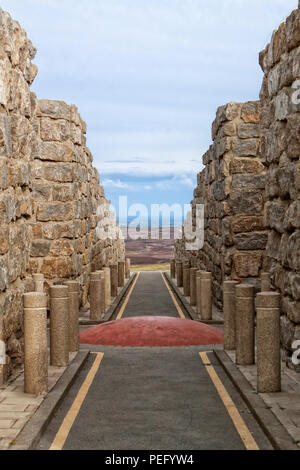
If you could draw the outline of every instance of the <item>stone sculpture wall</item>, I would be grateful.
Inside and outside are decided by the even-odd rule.
[[[265,251],[268,235],[264,221],[264,205],[265,169],[260,156],[260,102],[250,102],[243,104],[233,103],[220,107],[212,127],[213,144],[203,158],[204,169],[198,176],[198,185],[194,193],[193,207],[194,225],[197,204],[205,204],[205,239],[203,249],[199,251],[186,251],[185,238],[177,242],[176,247],[177,257],[182,260],[189,260],[192,266],[213,273],[213,292],[216,305],[222,307],[222,283],[228,279],[244,279],[255,284],[261,272],[265,267]]]
[[[7,346],[8,366],[21,364],[23,360],[23,311],[22,294],[33,289],[31,274],[40,272],[45,275],[48,285],[68,279],[75,279],[80,281],[82,307],[88,304],[89,276],[90,272],[114,262],[124,260],[125,254],[124,242],[119,235],[119,229],[109,208],[98,172],[93,166],[93,158],[86,145],[86,126],[80,117],[75,106],[69,106],[63,102],[39,100],[29,89],[37,73],[37,68],[32,62],[36,51],[25,32],[16,21],[12,20],[9,14],[0,9],[0,340]],[[115,224],[117,237],[115,241],[104,238]]]

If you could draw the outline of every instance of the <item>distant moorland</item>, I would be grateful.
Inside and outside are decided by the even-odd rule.
[[[152,265],[168,263],[174,256],[174,228],[160,228],[160,239],[151,239],[151,231],[147,229],[143,229],[141,232],[141,238],[137,240],[133,240],[129,238],[126,242],[126,256],[131,259],[131,265]],[[164,240],[163,236],[168,239]],[[167,236],[171,233],[171,237]]]

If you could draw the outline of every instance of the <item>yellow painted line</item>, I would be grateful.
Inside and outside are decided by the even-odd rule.
[[[116,319],[116,320],[120,320],[122,317],[124,313],[126,307],[128,303],[134,289],[138,279],[140,275],[140,272],[139,272],[126,298],[126,299],[123,304],[120,310]]]
[[[49,450],[53,451],[57,451],[62,450],[65,443],[67,439],[73,425],[77,417],[88,392],[99,369],[102,360],[105,354],[101,353],[96,353],[96,357],[94,362],[89,372],[76,397],[63,422],[59,430],[56,435],[54,440]]]
[[[219,395],[222,400],[233,423],[245,446],[246,450],[252,451],[256,451],[260,449],[257,444],[236,407],[224,386],[211,363],[207,352],[199,353],[201,359],[213,383],[217,390]]]
[[[176,299],[171,289],[162,273],[161,272],[162,277],[167,288],[175,306],[177,310],[178,314],[181,319],[186,319],[186,318]]]

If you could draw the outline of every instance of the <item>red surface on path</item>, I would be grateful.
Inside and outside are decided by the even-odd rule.
[[[134,318],[128,318],[103,324],[89,329],[80,334],[80,343],[85,344],[107,346],[136,347],[158,347],[193,346],[223,344],[223,332],[213,327],[200,323],[192,321],[167,317],[136,317]]]

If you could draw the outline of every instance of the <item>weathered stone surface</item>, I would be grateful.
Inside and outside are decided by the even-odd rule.
[[[263,175],[236,175],[233,177],[232,188],[235,189],[240,189],[244,188],[251,189],[264,189],[265,187],[266,181],[266,177]]]
[[[229,207],[233,215],[245,214],[243,215],[255,215],[262,212],[263,206],[263,197],[261,192],[251,191],[243,191],[237,190],[230,194],[229,203]]]
[[[236,216],[231,219],[231,225],[233,233],[250,232],[258,230],[263,230],[266,228],[263,217],[255,216]]]
[[[244,157],[257,156],[258,148],[258,142],[256,138],[252,138],[254,139],[234,139],[232,145],[232,149],[234,153],[237,157]]]
[[[40,142],[36,147],[34,153],[35,157],[41,160],[59,162],[68,162],[72,161],[73,154],[74,148],[73,144],[69,142],[64,143],[44,142]]]
[[[237,276],[243,278],[254,277],[258,277],[260,269],[262,266],[262,255],[259,253],[238,253],[234,255],[233,262],[234,266]]]
[[[73,219],[74,215],[74,209],[73,204],[69,203],[51,203],[47,204],[39,204],[37,212],[37,220],[45,222],[52,221],[64,221]]]
[[[241,234],[237,235],[234,237],[234,241],[235,245],[238,250],[246,251],[259,250],[264,250],[266,247],[268,240],[268,233],[261,233],[257,232],[259,233],[253,233]]]
[[[265,168],[263,164],[258,160],[243,158],[235,158],[231,160],[230,165],[230,173],[233,174],[256,174],[256,175],[264,171]]]

